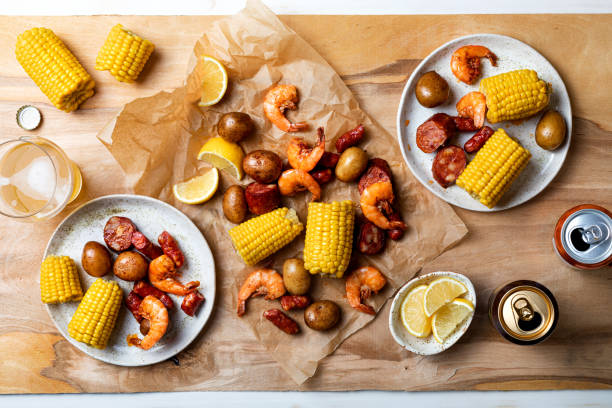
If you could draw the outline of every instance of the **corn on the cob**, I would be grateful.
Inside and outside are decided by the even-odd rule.
[[[295,210],[286,208],[280,208],[251,219],[229,230],[229,234],[237,251],[247,265],[254,265],[284,247],[300,234],[303,229],[303,225],[296,214]]]
[[[80,104],[93,95],[95,82],[61,40],[49,29],[40,27],[27,30],[18,36],[15,50],[16,58],[26,72],[51,102],[55,106],[63,111],[70,112],[78,108]]]
[[[87,291],[68,325],[68,331],[70,336],[74,339],[96,348],[101,349],[105,348],[115,325],[121,304],[122,298],[122,291],[116,282],[106,281],[102,279],[97,279]]]
[[[354,225],[354,206],[350,200],[339,202],[335,201],[330,203],[313,202],[309,203],[307,221],[304,254],[304,267],[312,274],[321,273],[341,278],[348,266],[351,257]]]
[[[502,121],[521,119],[531,116],[545,108],[549,102],[549,95],[551,91],[550,85],[540,79],[535,71],[526,69],[522,69],[500,74],[495,76],[482,79],[479,86],[480,90],[486,97],[486,102],[488,109],[487,118],[490,123],[496,123]]]
[[[119,81],[131,83],[135,81],[144,67],[154,49],[154,44],[149,41],[138,36],[132,32],[124,28],[121,24],[117,24],[111,30],[103,46],[99,52],[96,61],[95,69],[100,71],[107,70]]]
[[[504,129],[498,129],[478,152],[459,177],[456,183],[483,204],[490,208],[494,207],[528,163],[531,154],[517,142],[508,136]]]
[[[41,300],[45,303],[60,303],[80,300],[83,295],[78,273],[75,263],[69,256],[62,256],[48,255],[41,265],[40,285],[41,293]]]

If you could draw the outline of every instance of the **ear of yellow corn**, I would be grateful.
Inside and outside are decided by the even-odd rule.
[[[551,90],[550,85],[540,79],[535,71],[526,69],[522,69],[500,74],[495,76],[482,79],[479,86],[480,90],[486,97],[486,103],[488,108],[487,115],[487,120],[491,123],[496,123],[502,121],[521,119],[531,116],[545,108],[549,102],[549,97]]]
[[[68,325],[68,331],[70,336],[76,340],[84,343],[95,348],[102,349],[106,347],[112,331],[115,325],[121,304],[122,298],[122,291],[116,282],[108,281],[101,279],[97,279],[87,291]]]
[[[312,274],[325,274],[341,278],[349,265],[352,249],[354,218],[354,206],[350,200],[339,202],[335,201],[330,203],[314,202],[309,203],[308,211],[304,253],[304,267]]]
[[[154,44],[147,40],[143,39],[125,28],[120,24],[116,24],[111,30],[107,38],[96,59],[95,70],[108,70],[118,81],[131,83],[135,81],[144,67],[154,49]]]
[[[95,83],[76,58],[59,38],[49,29],[40,27],[27,30],[18,36],[15,50],[16,58],[26,72],[49,99],[54,106],[66,112],[70,112],[78,108],[80,104],[93,95]]]
[[[531,154],[502,129],[498,129],[481,148],[456,181],[457,185],[464,189],[483,204],[490,208],[494,207],[528,163]]]
[[[237,251],[247,265],[254,265],[276,252],[288,244],[302,232],[303,226],[296,214],[295,210],[286,208],[280,208],[251,219],[229,230],[229,234]]]
[[[60,303],[80,300],[83,295],[78,273],[75,263],[70,257],[50,255],[45,259],[41,265],[40,285],[41,293],[41,300],[45,303]]]

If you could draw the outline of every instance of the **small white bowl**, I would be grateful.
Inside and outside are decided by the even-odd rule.
[[[405,297],[412,288],[422,284],[426,285],[437,278],[446,277],[454,278],[462,283],[467,287],[468,292],[462,296],[471,301],[476,308],[476,295],[474,287],[470,280],[466,276],[452,272],[439,271],[441,272],[433,272],[413,279],[404,285],[398,292],[394,298],[389,316],[389,327],[392,335],[396,342],[411,352],[421,355],[432,355],[437,354],[449,348],[457,342],[467,330],[473,319],[473,314],[462,323],[453,334],[448,337],[443,344],[438,343],[431,334],[428,338],[418,338],[410,334],[404,327],[401,321],[401,305]]]

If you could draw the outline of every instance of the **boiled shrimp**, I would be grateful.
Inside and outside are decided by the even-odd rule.
[[[315,168],[315,167],[325,152],[325,136],[322,126],[317,129],[318,134],[316,143],[311,149],[304,141],[298,138],[293,138],[290,142],[287,148],[287,155],[289,163],[293,168],[303,170],[307,172]]]
[[[497,57],[487,48],[483,46],[473,45],[469,45],[458,48],[453,54],[451,58],[451,69],[454,75],[461,81],[467,84],[472,84],[480,75],[480,70],[481,66],[480,59],[484,57],[488,58],[492,65],[496,66]]]
[[[321,195],[321,187],[313,177],[306,171],[298,169],[290,169],[283,172],[278,180],[278,184],[281,195],[293,195],[301,191],[308,190],[312,195],[312,201],[316,201],[320,199]]]
[[[372,293],[376,293],[386,285],[386,279],[378,269],[371,266],[359,268],[352,272],[346,279],[346,291],[347,299],[351,307],[364,313],[371,314],[375,314],[375,310],[370,306],[363,303],[362,302],[369,298]]]
[[[486,98],[484,94],[480,92],[470,92],[461,98],[455,106],[460,117],[465,117],[473,119],[474,127],[481,129],[484,125],[485,117],[487,108],[486,103]]]
[[[153,260],[149,265],[149,269],[148,274],[150,282],[153,286],[165,292],[181,296],[184,296],[196,290],[199,285],[199,281],[193,281],[184,285],[175,279],[179,274],[172,259],[166,255],[161,255]]]
[[[372,184],[363,190],[360,201],[360,205],[364,216],[378,227],[386,230],[393,229],[405,229],[406,225],[401,221],[391,221],[385,216],[381,210],[382,208],[389,213],[394,197],[392,185],[389,181],[384,181]]]
[[[141,339],[135,334],[128,335],[127,340],[129,346],[136,346],[144,350],[147,350],[153,347],[161,338],[166,333],[169,321],[167,309],[161,301],[152,295],[148,295],[141,302],[138,310],[139,314],[150,322],[150,327],[148,333]]]
[[[296,105],[299,100],[297,93],[297,88],[293,85],[278,85],[271,88],[265,96],[263,106],[266,117],[276,126],[284,132],[294,132],[307,129],[308,125],[305,123],[292,123],[285,117],[284,113],[286,109],[294,110],[298,108]]]
[[[272,269],[258,269],[250,273],[241,287],[238,294],[238,299],[237,312],[238,316],[244,315],[246,308],[246,302],[249,297],[265,295],[265,300],[272,300],[281,297],[286,291],[281,275]]]

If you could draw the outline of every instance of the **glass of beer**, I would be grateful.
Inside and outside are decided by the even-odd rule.
[[[21,137],[21,138],[0,143],[0,214],[20,220],[31,222],[49,219],[63,210],[67,204],[76,198],[81,190],[82,182],[81,174],[78,168],[54,142],[41,137]]]

